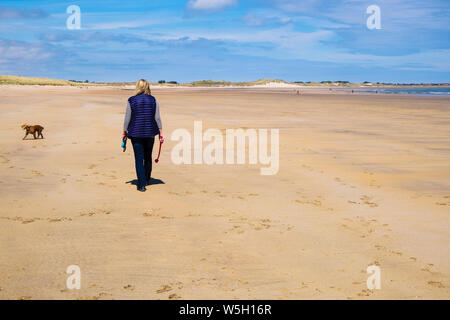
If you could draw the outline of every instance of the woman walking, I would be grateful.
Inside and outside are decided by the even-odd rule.
[[[128,99],[124,123],[123,137],[130,137],[134,152],[136,172],[138,181],[137,186],[137,191],[146,192],[146,186],[150,183],[152,167],[152,153],[155,137],[158,134],[161,144],[164,140],[162,133],[162,126],[158,104],[156,100],[151,94],[149,83],[146,80],[142,79],[136,83],[136,94]]]

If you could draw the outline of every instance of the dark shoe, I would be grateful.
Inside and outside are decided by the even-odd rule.
[[[137,189],[137,190],[141,192],[145,192],[146,190],[145,186]]]

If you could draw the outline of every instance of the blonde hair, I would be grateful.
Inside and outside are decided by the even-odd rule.
[[[143,93],[147,95],[151,95],[151,93],[150,86],[148,81],[144,79],[141,79],[137,81],[136,86],[136,95],[142,94]]]

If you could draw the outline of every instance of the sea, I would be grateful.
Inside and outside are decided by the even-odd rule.
[[[450,87],[428,87],[426,88],[357,88],[353,90],[356,92],[378,93],[387,94],[395,94],[414,95],[437,96],[450,96]]]

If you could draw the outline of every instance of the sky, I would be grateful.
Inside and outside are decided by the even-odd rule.
[[[0,74],[4,74],[93,81],[135,81],[140,78],[156,81],[160,80],[184,82],[199,80],[249,81],[264,78],[275,78],[290,81],[329,81],[416,83],[450,82],[450,0],[177,0],[138,0],[130,1],[108,0],[52,1],[0,0]],[[373,4],[380,8],[380,29],[369,29],[366,22],[371,15],[366,9]],[[71,15],[67,10],[72,4],[80,7],[80,29],[69,29],[66,22]]]

